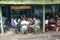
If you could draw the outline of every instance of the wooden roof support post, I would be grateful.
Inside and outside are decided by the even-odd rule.
[[[43,32],[45,32],[45,4],[43,4]]]
[[[0,20],[1,26],[0,24],[1,28],[1,32],[3,35],[4,31],[3,27],[2,16],[2,10],[0,5]]]

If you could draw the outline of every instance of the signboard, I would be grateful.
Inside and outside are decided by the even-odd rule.
[[[11,6],[11,9],[30,9],[32,7],[30,6]]]

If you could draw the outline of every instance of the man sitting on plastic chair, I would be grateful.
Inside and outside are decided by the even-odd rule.
[[[16,18],[12,18],[11,20],[11,24],[13,29],[12,30],[16,32],[17,34],[18,32],[18,25],[17,27],[18,23],[16,22]]]
[[[36,18],[34,18],[34,22],[35,28],[34,28],[36,33],[39,33],[40,31],[40,27],[39,23],[40,25],[40,20]]]
[[[24,19],[21,21],[21,27],[20,31],[24,34],[24,33],[28,32],[28,28],[29,22]]]

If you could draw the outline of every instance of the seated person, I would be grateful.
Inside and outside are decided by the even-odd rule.
[[[56,24],[57,28],[56,31],[59,31],[60,27],[60,15],[59,17],[58,15]]]
[[[21,21],[21,31],[23,34],[26,30],[27,31],[29,23],[29,22],[24,19]]]
[[[48,31],[48,21],[50,20],[46,19],[45,22],[45,30]]]
[[[17,27],[18,24],[16,20],[16,18],[11,18],[11,23],[12,27],[17,34],[18,32],[18,25]]]
[[[37,18],[33,18],[35,27],[34,28],[34,29],[37,34],[40,30],[40,20]]]
[[[34,27],[33,20],[32,18],[28,18],[29,24],[29,28],[28,29],[29,33],[33,32]]]
[[[34,18],[34,24],[36,29],[40,29],[40,20],[38,18]]]
[[[33,31],[35,27],[35,25],[33,24],[29,24],[29,31],[30,33],[33,32]]]
[[[54,19],[52,17],[49,21],[48,26],[48,30],[56,30],[56,23]]]
[[[48,31],[48,27],[49,17],[48,15],[45,20],[45,30]]]

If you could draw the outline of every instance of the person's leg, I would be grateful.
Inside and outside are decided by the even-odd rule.
[[[29,33],[31,33],[32,32],[32,28],[30,26],[29,28]]]
[[[19,27],[15,27],[15,32],[18,33],[19,33],[18,28],[19,30]]]
[[[46,29],[44,30],[49,31],[48,29],[48,25],[46,23],[45,28]]]
[[[51,28],[53,28],[53,32],[54,30],[55,32],[57,27],[55,26]]]
[[[20,29],[21,27],[18,23],[17,28],[18,26],[18,30],[20,33]]]
[[[49,32],[50,31],[52,30],[52,26],[50,24],[48,27]]]
[[[59,29],[59,28],[58,26],[56,29],[57,33]]]

